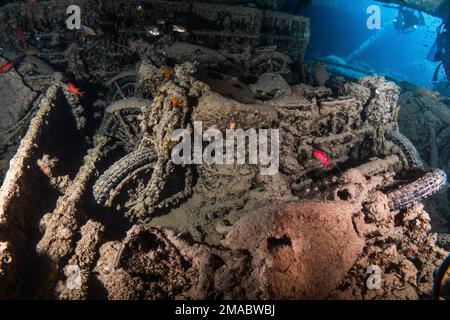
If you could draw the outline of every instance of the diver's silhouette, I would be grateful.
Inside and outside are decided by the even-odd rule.
[[[401,33],[410,33],[416,31],[418,28],[418,26],[425,26],[425,19],[423,13],[419,11],[411,9],[401,6],[398,10],[398,14],[394,21],[394,26],[397,31]]]
[[[450,49],[450,35],[449,31],[447,27],[447,22],[443,22],[437,29],[437,38],[428,59],[435,62],[440,62],[435,71],[432,82],[436,85],[439,81],[439,73],[442,67],[442,69],[445,77],[448,82],[448,75],[450,75],[450,55],[449,57]],[[447,88],[449,85],[447,83]]]

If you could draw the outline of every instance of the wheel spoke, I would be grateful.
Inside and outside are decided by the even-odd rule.
[[[117,90],[122,97],[123,98],[125,99],[126,97],[122,90],[122,88],[118,85],[116,81],[114,81],[114,85],[116,86]]]

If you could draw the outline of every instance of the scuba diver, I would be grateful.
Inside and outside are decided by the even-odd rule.
[[[419,26],[425,26],[425,18],[422,12],[401,6],[398,8],[398,12],[397,17],[393,20],[395,29],[399,32],[404,34],[413,32],[417,30]]]
[[[437,84],[439,83],[439,73],[442,67],[443,73],[448,82],[448,75],[450,75],[450,55],[449,57],[450,49],[450,34],[447,28],[447,23],[443,22],[437,29],[437,38],[427,58],[429,61],[436,62],[440,62],[435,71],[433,78],[432,83]],[[449,85],[447,83],[447,88]]]

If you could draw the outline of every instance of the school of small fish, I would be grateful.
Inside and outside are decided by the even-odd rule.
[[[150,36],[157,37],[162,36],[164,33],[162,26],[165,26],[167,22],[165,21],[167,20],[159,19],[155,23],[159,26],[152,26],[144,27],[145,32],[149,34]],[[171,31],[177,33],[188,33],[187,29],[183,26],[179,25],[172,25],[171,27]]]

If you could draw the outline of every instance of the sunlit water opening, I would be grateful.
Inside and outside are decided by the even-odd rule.
[[[301,15],[311,18],[311,40],[307,53],[307,59],[310,61],[318,59],[328,61],[329,69],[350,76],[358,77],[367,74],[374,74],[383,75],[398,81],[407,81],[417,85],[433,89],[432,78],[439,62],[427,60],[437,37],[437,28],[442,24],[442,20],[433,16],[423,13],[425,21],[425,26],[418,26],[416,31],[406,34],[396,31],[393,22],[398,13],[397,5],[388,5],[376,1],[362,0],[313,0],[311,5],[301,11]],[[368,15],[367,8],[372,5],[377,5],[381,10],[381,30],[370,30],[367,26]],[[444,75],[440,71],[439,80],[445,80]]]

